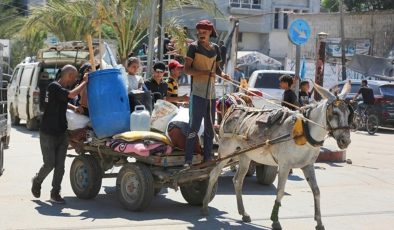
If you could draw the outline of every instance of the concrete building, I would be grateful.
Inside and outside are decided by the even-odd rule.
[[[358,40],[366,40],[370,42],[369,55],[381,57],[387,57],[394,46],[394,11],[374,11],[372,12],[344,13],[344,25],[345,41]],[[320,13],[318,14],[298,14],[290,15],[289,18],[290,22],[298,18],[306,20],[312,29],[311,37],[307,43],[301,48],[301,55],[307,58],[315,59],[317,33],[324,32],[328,34],[328,39],[332,40],[340,37],[340,13]],[[288,57],[290,58],[295,57],[295,48],[288,40]]]
[[[223,13],[224,17],[214,17],[206,12],[198,8],[185,6],[178,10],[171,12],[167,12],[166,16],[173,16],[180,17],[188,28],[194,29],[196,22],[202,19],[208,19],[214,22],[219,33],[228,31],[232,28],[229,19],[231,15],[238,18],[240,22],[239,33],[239,50],[252,51],[258,51],[275,58],[282,59],[287,56],[288,40],[286,32],[289,21],[289,16],[292,12],[297,13],[316,13],[320,12],[320,0],[230,0],[214,0],[219,10]]]

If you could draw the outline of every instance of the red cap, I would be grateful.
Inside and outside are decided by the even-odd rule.
[[[169,70],[170,69],[178,68],[182,68],[185,66],[179,63],[179,62],[175,60],[171,60],[168,65]]]

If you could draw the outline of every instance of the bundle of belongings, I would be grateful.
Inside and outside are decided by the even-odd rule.
[[[154,131],[165,133],[170,140],[174,149],[179,150],[184,150],[185,146],[189,123],[189,109],[181,107],[179,108],[173,104],[169,102],[162,100],[158,100],[155,104],[151,119],[151,127]],[[195,145],[194,152],[200,154],[202,153],[202,149],[199,140],[197,140]],[[199,136],[201,136],[204,130],[203,123],[202,121],[199,132]]]
[[[233,105],[239,105],[249,107],[254,107],[252,100],[248,95],[239,92],[239,93],[226,94],[220,98],[217,99],[216,104],[216,108],[218,120],[218,124],[219,126],[222,121],[223,117],[226,113],[229,108]],[[216,130],[219,127],[215,127]]]
[[[117,152],[128,154],[136,154],[140,156],[160,155],[165,154],[171,154],[172,150],[171,144],[169,139],[165,136],[159,133],[152,132],[148,131],[130,131],[115,135],[112,139],[106,142],[106,146]]]

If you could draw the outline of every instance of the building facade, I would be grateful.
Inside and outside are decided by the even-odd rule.
[[[217,6],[224,16],[214,17],[201,9],[194,7],[183,7],[177,11],[167,12],[167,16],[173,16],[180,17],[189,29],[194,29],[196,22],[202,19],[208,19],[214,22],[219,33],[231,31],[232,25],[229,20],[230,16],[236,17],[240,22],[238,38],[238,49],[246,51],[258,51],[275,58],[283,59],[287,56],[288,40],[286,31],[289,23],[289,16],[293,13],[316,13],[320,12],[320,0],[229,0],[214,0]]]

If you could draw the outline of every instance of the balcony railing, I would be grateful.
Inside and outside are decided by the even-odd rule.
[[[261,0],[230,0],[230,7],[246,9],[260,9],[262,8],[261,4]]]

